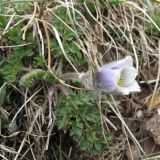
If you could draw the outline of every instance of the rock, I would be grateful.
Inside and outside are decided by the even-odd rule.
[[[149,119],[146,123],[146,130],[154,140],[155,144],[156,144],[160,145],[160,115],[159,114],[155,114],[154,116]]]
[[[138,118],[142,118],[143,116],[143,111],[142,110],[138,110],[136,113],[136,117]]]
[[[140,151],[133,143],[130,147],[130,149],[127,149],[126,154],[127,159],[130,160],[139,160],[141,156]]]

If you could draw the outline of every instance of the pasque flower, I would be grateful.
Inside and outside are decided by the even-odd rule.
[[[137,69],[133,67],[133,61],[131,56],[128,56],[118,61],[115,61],[105,65],[99,68],[97,73],[96,76],[96,84],[97,88],[104,91],[108,93],[117,93],[127,95],[131,92],[140,92],[140,87],[135,79],[138,73]]]

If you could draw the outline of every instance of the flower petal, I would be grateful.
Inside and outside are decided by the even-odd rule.
[[[132,83],[132,84],[127,87],[130,93],[131,92],[140,92],[141,90],[139,85],[136,80]]]
[[[116,92],[121,93],[125,95],[127,95],[131,92],[140,92],[141,91],[140,87],[137,82],[136,79],[133,83],[126,87],[118,87]]]
[[[133,66],[133,60],[131,56],[128,56],[123,59],[116,61],[114,61],[103,66],[100,68],[107,68],[110,69],[108,68],[114,69],[123,68],[125,66]]]
[[[129,85],[134,82],[137,75],[138,75],[138,71],[133,67],[128,66],[126,67],[122,70],[121,74],[123,77],[123,85],[124,87]]]
[[[96,82],[97,88],[98,88],[106,92],[110,93],[114,92],[117,88],[117,81],[119,80],[121,71],[120,69],[113,69],[115,70],[109,69],[100,69],[102,70],[98,72],[96,76]]]
[[[124,87],[117,87],[117,89],[115,93],[123,94],[124,95],[128,95],[129,93],[129,92],[128,88]]]

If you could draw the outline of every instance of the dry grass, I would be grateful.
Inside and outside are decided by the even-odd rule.
[[[117,145],[111,146],[102,154],[94,157],[82,152],[82,156],[86,159],[97,159],[101,160],[108,159],[125,159],[125,151],[134,143],[137,147],[141,155],[142,159],[156,159],[157,157],[148,158],[141,144],[148,137],[143,132],[144,119],[136,117],[137,110],[146,110],[145,105],[148,97],[152,96],[152,101],[159,90],[160,64],[160,40],[158,36],[151,36],[146,31],[146,25],[150,20],[156,28],[160,31],[160,29],[150,16],[150,13],[155,13],[160,6],[158,3],[152,6],[148,6],[145,2],[140,0],[135,2],[128,1],[124,2],[120,5],[110,5],[107,0],[102,7],[99,1],[91,1],[95,8],[94,14],[90,10],[85,2],[83,6],[79,1],[62,1],[58,0],[53,2],[49,2],[43,1],[43,3],[30,1],[29,3],[32,10],[27,14],[16,14],[11,3],[7,1],[5,6],[6,14],[0,14],[0,17],[8,17],[8,23],[5,28],[1,33],[2,38],[8,31],[8,30],[17,26],[24,21],[26,25],[22,29],[23,34],[22,39],[26,39],[29,30],[32,30],[34,39],[39,42],[39,50],[43,57],[47,57],[46,66],[49,70],[61,84],[60,88],[67,94],[64,86],[75,89],[84,90],[84,88],[79,88],[66,83],[63,79],[59,78],[55,72],[55,68],[59,68],[63,72],[63,64],[59,63],[58,58],[53,65],[53,58],[51,54],[51,35],[55,36],[66,60],[67,65],[69,65],[71,71],[77,73],[81,72],[70,60],[65,52],[60,36],[53,24],[50,23],[50,19],[54,16],[58,16],[54,12],[61,6],[66,7],[72,23],[69,27],[59,16],[59,20],[63,22],[76,36],[77,44],[87,61],[87,65],[83,69],[84,71],[93,70],[105,63],[130,55],[134,58],[135,65],[139,72],[138,79],[141,85],[142,92],[138,94],[133,94],[127,97],[109,97],[105,94],[99,95],[99,102],[97,102],[101,115],[101,119],[103,131],[107,129],[115,138]],[[29,159],[37,160],[45,159],[64,159],[61,157],[66,157],[66,159],[80,159],[79,153],[75,152],[71,145],[67,154],[61,150],[61,145],[65,145],[61,140],[61,135],[55,135],[56,131],[54,127],[55,120],[54,109],[56,107],[58,91],[53,87],[42,86],[31,91],[26,90],[22,90],[13,84],[10,92],[6,98],[11,98],[16,92],[20,98],[18,104],[13,102],[5,110],[9,113],[12,120],[11,123],[12,125],[17,118],[19,122],[18,130],[8,135],[8,131],[3,131],[0,140],[0,156],[4,159],[8,160]],[[16,46],[6,45],[0,44],[0,49],[15,47],[19,47],[30,44],[20,44]],[[138,122],[139,131],[135,131],[131,126]],[[77,21],[71,14],[75,15],[75,13],[79,14],[81,21]],[[56,136],[60,141],[60,145],[55,147]],[[106,117],[105,113],[110,111],[115,114]],[[83,37],[77,34],[80,27]],[[45,46],[44,41],[47,41],[47,46]],[[15,5],[20,2],[14,1]]]

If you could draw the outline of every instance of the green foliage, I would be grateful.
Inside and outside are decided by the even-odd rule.
[[[109,0],[109,3],[112,5],[117,5],[121,4],[127,0]]]
[[[3,16],[0,16],[0,27],[4,28],[7,23],[7,18]]]
[[[54,78],[52,74],[48,71],[45,71],[40,69],[36,69],[26,74],[21,78],[19,83],[20,85],[21,86],[30,88],[34,86],[36,84],[38,83],[36,82],[43,81],[47,83],[52,83],[54,82]]]
[[[96,13],[96,9],[92,0],[85,0],[87,1],[82,0],[83,4],[85,2],[88,8],[92,14]]]
[[[69,58],[73,64],[77,67],[82,66],[86,61],[84,57],[83,57],[81,52],[79,48],[76,44],[75,32],[74,34],[72,31],[63,23],[65,23],[72,28],[71,25],[70,19],[67,12],[67,9],[63,7],[61,7],[55,12],[56,14],[63,22],[62,22],[56,17],[54,17],[53,22],[54,27],[55,27],[60,34],[63,46],[66,53]],[[52,45],[52,50],[55,58],[60,57],[63,55],[59,46],[56,40],[57,39],[54,39]],[[77,14],[75,17],[77,21],[79,20],[79,16]],[[80,29],[77,30],[80,36]]]
[[[7,83],[4,83],[0,88],[0,128],[3,126],[7,125],[9,121],[8,120],[9,115],[6,110],[2,108],[2,106],[4,102],[6,94],[6,89]]]
[[[67,9],[63,7],[59,8],[56,12],[56,15],[64,22],[62,22],[56,17],[54,17],[53,22],[54,27],[55,27],[60,34],[62,38],[62,42],[63,42],[65,46],[66,42],[68,44],[67,42],[71,42],[74,38],[75,36],[73,32],[63,23],[65,23],[70,26],[70,21],[67,11]]]
[[[18,26],[16,27],[15,27],[9,30],[5,35],[5,37],[8,37],[6,38],[12,42],[12,45],[15,44],[19,45],[22,40],[21,36],[22,38],[22,34],[20,30],[22,29],[20,28],[22,27]]]
[[[96,13],[96,5],[93,0],[81,0],[81,2],[86,4],[87,6],[87,7],[92,14]],[[105,7],[104,2],[103,0],[99,0],[98,3],[99,1],[100,8],[104,8]],[[88,18],[87,16],[86,18]],[[88,14],[88,16],[89,16],[89,15]]]
[[[5,126],[8,125],[9,121],[9,113],[3,108],[2,107],[3,104],[5,99],[6,93],[6,91],[7,83],[4,83],[0,88],[0,120],[1,124],[0,122],[0,128]]]
[[[8,57],[6,58],[3,57],[4,60],[0,62],[0,73],[2,76],[4,81],[7,82],[11,83],[16,81],[16,77],[21,68],[23,64],[22,63],[22,59],[25,57],[31,56],[33,53],[30,46],[27,46],[25,47],[10,49],[8,53]],[[7,31],[7,32],[2,38],[2,40],[7,42],[9,46],[10,45],[18,45],[23,43],[22,38],[21,39],[22,35],[21,31],[21,26],[17,26],[13,28]],[[1,18],[0,22],[1,24],[1,21],[3,25],[4,20],[2,19]]]
[[[39,54],[38,56],[34,57],[34,61],[33,62],[35,68],[36,66],[36,68],[44,66],[45,62],[43,56]]]
[[[17,74],[20,70],[22,66],[22,58],[26,56],[30,56],[32,52],[30,49],[28,50],[16,50],[11,54],[7,57],[7,58],[0,66],[1,67],[0,70],[0,74],[2,75],[5,82],[11,83],[16,81],[16,76]]]
[[[76,67],[78,63],[80,67],[81,66],[86,63],[86,61],[84,57],[80,51],[79,48],[75,42],[74,42],[72,43],[71,44],[71,48],[68,50],[71,52],[68,52],[68,55],[72,63],[73,63]]]
[[[0,128],[7,126],[9,123],[9,114],[6,110],[1,107],[0,110]]]
[[[95,101],[95,97],[91,94],[85,92],[81,92],[75,93],[77,92],[71,92],[69,97],[67,99],[65,96],[61,95],[59,99],[59,105],[56,109],[56,123],[59,129],[68,129],[70,134],[73,138],[78,144],[80,148],[80,149],[85,150],[91,153],[92,154],[97,154],[103,151],[105,148],[106,143],[102,134],[102,130],[101,125],[99,110],[95,107],[94,108]]]
[[[3,13],[4,9],[4,7],[3,0],[0,0],[0,13]]]
[[[30,4],[29,6],[29,3],[25,2],[21,1],[23,2],[19,2],[17,3],[18,13],[23,12],[23,13],[25,12],[28,13],[26,12],[31,10]]]
[[[160,32],[155,26],[152,22],[148,22],[146,25],[146,32],[151,35],[156,36],[160,36]],[[157,25],[160,29],[160,12],[159,12],[154,15],[152,13],[152,16],[151,16],[153,20]]]
[[[4,83],[0,88],[0,107],[1,107],[5,99],[6,91],[6,87],[7,83]]]

